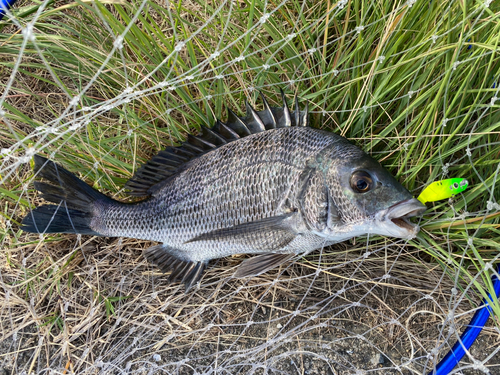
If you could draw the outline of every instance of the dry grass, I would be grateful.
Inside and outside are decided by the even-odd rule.
[[[249,280],[240,280],[230,277],[242,259],[234,258],[220,260],[208,270],[199,288],[185,295],[181,284],[167,285],[166,278],[143,259],[141,250],[150,245],[142,241],[83,237],[79,241],[69,235],[55,240],[40,242],[36,236],[30,235],[21,241],[28,244],[8,250],[6,257],[10,263],[2,265],[2,283],[15,286],[2,293],[2,332],[3,348],[7,349],[2,358],[3,367],[9,371],[24,369],[39,372],[46,368],[62,370],[67,367],[68,373],[114,373],[113,366],[127,368],[127,363],[140,374],[155,369],[174,373],[184,360],[189,367],[235,366],[243,371],[249,370],[257,357],[269,366],[289,372],[285,358],[292,358],[300,368],[323,370],[331,366],[341,373],[342,369],[381,366],[383,373],[401,362],[401,358],[415,359],[428,354],[436,344],[436,332],[448,312],[446,307],[454,284],[430,263],[412,260],[397,247],[382,248],[367,259],[362,258],[363,248],[341,245],[322,252],[321,271],[316,276],[318,253],[298,262]],[[492,346],[498,344],[498,335],[490,329],[481,337]],[[460,314],[471,309],[465,300],[454,312]],[[457,329],[468,322],[469,314],[454,321]],[[418,360],[408,366],[418,373]],[[389,266],[391,279],[383,280]],[[311,351],[318,358],[309,364]],[[382,363],[371,363],[379,354]],[[481,351],[472,354],[483,360]],[[155,361],[153,355],[159,355],[161,360]]]

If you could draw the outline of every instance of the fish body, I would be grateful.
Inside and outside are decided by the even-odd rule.
[[[127,237],[161,242],[145,251],[145,256],[165,271],[171,271],[170,280],[184,281],[187,290],[199,280],[209,260],[236,254],[261,254],[243,262],[236,274],[241,277],[260,273],[278,265],[296,254],[301,254],[357,236],[370,233],[403,238],[413,238],[419,227],[409,222],[408,218],[422,213],[426,209],[376,161],[341,136],[307,126],[307,111],[299,111],[296,103],[295,113],[290,112],[285,101],[282,108],[271,108],[264,99],[264,110],[259,112],[247,105],[247,116],[241,119],[230,112],[228,124],[218,121],[212,129],[204,128],[203,137],[190,137],[183,146],[167,148],[142,167],[126,185],[134,195],[148,196],[142,201],[130,204],[118,202],[98,192],[58,165],[39,156],[35,156],[35,171],[51,183],[36,182],[35,186],[45,199],[57,204],[40,206],[27,215],[23,222],[23,230],[40,233],[55,232]]]

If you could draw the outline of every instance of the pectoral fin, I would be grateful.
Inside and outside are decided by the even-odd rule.
[[[299,213],[293,212],[291,213],[267,218],[205,233],[197,236],[185,243],[191,243],[199,241],[212,241],[227,242],[244,245],[254,250],[260,250],[275,251],[284,248],[300,234],[297,223]]]
[[[260,255],[244,260],[235,273],[235,277],[239,278],[243,278],[249,276],[254,276],[265,272],[280,265],[285,262],[292,258],[295,254],[282,254],[268,253]]]

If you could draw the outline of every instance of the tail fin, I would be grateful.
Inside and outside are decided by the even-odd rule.
[[[35,164],[34,170],[37,176],[47,180],[51,183],[38,182],[34,183],[35,188],[42,193],[41,197],[48,201],[55,203],[57,205],[45,205],[35,208],[23,219],[21,229],[28,232],[39,233],[72,233],[98,235],[100,234],[90,227],[96,202],[112,201],[112,200],[85,183],[70,172],[51,161],[36,154],[34,158]]]

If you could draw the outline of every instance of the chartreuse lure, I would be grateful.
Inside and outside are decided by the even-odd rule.
[[[425,188],[417,198],[421,203],[432,202],[437,201],[449,198],[453,196],[466,190],[468,186],[468,180],[461,178],[452,178],[444,180],[436,181]]]

